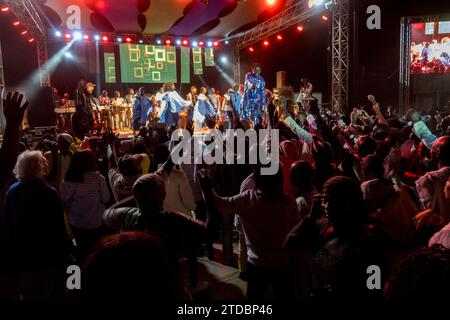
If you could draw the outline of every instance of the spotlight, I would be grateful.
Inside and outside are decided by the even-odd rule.
[[[207,44],[208,47],[212,47],[213,46],[213,42],[212,41],[208,41]]]
[[[204,44],[204,42],[202,40],[200,43],[199,41],[199,46],[203,46]]]
[[[320,6],[324,4],[324,0],[313,0],[313,5],[316,6]]]
[[[34,42],[35,39],[33,38],[31,38],[27,41],[31,43]]]
[[[61,31],[55,31],[55,36],[57,37],[61,37],[62,35]]]
[[[18,26],[20,23],[20,21],[16,20],[18,21],[13,22],[13,26]]]
[[[184,45],[188,45],[188,41],[187,40],[183,40],[182,44]]]
[[[325,21],[329,20],[328,19],[328,17],[324,15],[323,14],[322,19]]]
[[[74,39],[78,40],[82,39],[82,35],[81,32],[77,31],[75,31],[73,37],[74,35]]]
[[[26,35],[28,32],[29,31],[25,30],[21,32],[22,35]]]
[[[264,46],[269,46],[269,41],[266,40],[263,42]]]
[[[195,48],[196,47],[198,46],[198,42],[197,41],[193,41],[192,44]]]
[[[275,4],[276,2],[276,0],[266,0],[267,5],[271,6]]]
[[[176,40],[176,44],[179,45],[181,45],[181,40],[177,39],[179,40]]]
[[[138,42],[141,44],[144,42],[143,39],[139,39]]]
[[[5,7],[7,6],[1,8],[2,13],[3,12],[8,12],[9,11],[9,7]]]
[[[106,36],[104,36],[103,35],[102,40],[106,42],[107,41],[110,39]]]
[[[216,47],[219,45],[219,42],[216,41],[216,43],[215,41],[213,45]]]
[[[249,50],[252,54],[254,51],[255,51],[253,47],[250,47]]]
[[[98,41],[100,40],[100,36],[99,35],[95,35],[94,38],[97,42]]]
[[[118,37],[117,40],[117,42],[121,42],[124,40],[120,37]]]
[[[228,58],[226,56],[222,56],[220,59],[220,60],[222,64],[226,64],[228,62]]]
[[[157,39],[156,42],[157,44],[161,44],[163,42],[159,39]]]
[[[297,31],[302,32],[303,30],[303,26],[297,26]]]
[[[69,59],[74,57],[73,56],[71,53],[72,52],[65,52],[64,56]]]
[[[66,33],[65,36],[66,39],[71,39],[72,36],[68,33]]]
[[[226,39],[225,44],[228,45],[229,43],[228,39],[227,41]]]
[[[171,44],[171,40],[168,39],[165,41],[166,45],[170,45]]]
[[[124,40],[128,43],[129,43],[133,40],[129,37],[128,37]]]
[[[85,35],[83,36],[84,40],[89,40],[90,36],[89,38],[89,35]]]
[[[283,38],[281,35],[277,35],[277,39],[280,40],[284,39]]]

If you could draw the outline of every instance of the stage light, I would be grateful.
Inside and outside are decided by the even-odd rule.
[[[324,0],[313,0],[314,7],[315,6],[320,6],[324,4]]]
[[[71,53],[72,52],[67,51],[69,52],[65,52],[64,55],[65,57],[69,59],[74,57],[73,56]]]
[[[143,39],[139,39],[138,42],[141,44],[144,42]]]
[[[117,40],[117,42],[121,42],[124,40],[120,37],[118,37]]]
[[[325,21],[329,20],[328,19],[328,17],[324,15],[323,14],[322,19]]]
[[[187,40],[183,40],[182,44],[183,42],[183,45],[188,45],[188,41]]]
[[[269,41],[266,40],[263,42],[264,46],[269,46]]]
[[[57,37],[61,37],[62,35],[63,34],[59,31],[55,31],[55,36]]]
[[[213,42],[212,41],[208,41],[207,44],[208,47],[212,47],[213,46]]]
[[[280,40],[284,39],[283,38],[281,35],[277,35],[277,39]]]
[[[165,41],[166,45],[170,45],[171,44],[171,40],[168,39]]]
[[[202,40],[200,43],[199,41],[199,46],[203,46],[204,44],[204,42]]]
[[[297,31],[302,32],[303,30],[303,26],[297,26]]]
[[[198,46],[198,42],[197,41],[193,41],[192,44],[195,48],[196,47]]]
[[[100,36],[99,35],[95,35],[94,38],[97,42],[98,41],[100,40]]]
[[[13,26],[17,26],[20,25],[20,21],[15,21],[14,23],[13,21]]]
[[[255,51],[253,47],[251,47],[250,46],[249,51],[253,53]]]
[[[103,35],[102,40],[106,42],[107,41],[110,39],[106,36],[104,36]]]
[[[216,41],[216,43],[215,41],[213,45],[216,47],[219,45],[219,42]]]
[[[128,37],[124,40],[129,43],[133,40],[129,37]]]
[[[89,35],[85,35],[83,36],[84,40],[89,40]]]
[[[5,7],[7,6],[1,8],[2,13],[3,12],[5,12],[9,11],[9,7]]]
[[[226,64],[228,62],[228,58],[226,56],[222,56],[220,59],[220,60],[222,64]]]
[[[25,30],[21,32],[22,35],[26,35],[28,32],[29,31]]]
[[[65,36],[66,39],[70,39],[72,36],[68,33],[66,33]]]
[[[225,44],[228,45],[229,43],[228,39],[227,41],[226,39]]]
[[[78,32],[74,32],[74,39],[78,40],[82,39],[82,35],[81,32],[77,31]]]
[[[33,38],[31,38],[27,41],[31,43],[34,42],[35,39]]]
[[[176,40],[176,44],[179,45],[181,45],[181,40],[177,39],[179,40]]]
[[[271,6],[275,4],[276,2],[276,0],[266,0],[267,5]]]
[[[157,44],[161,44],[163,42],[159,39],[157,39],[156,42]]]

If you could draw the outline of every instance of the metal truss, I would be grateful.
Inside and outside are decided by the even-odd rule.
[[[349,19],[349,0],[337,0],[335,4],[332,7],[332,38],[331,42],[332,62],[332,107],[348,108],[349,69],[349,40],[350,36]]]
[[[3,96],[5,87],[4,72],[3,61],[2,57],[1,42],[0,45],[0,112],[3,112]],[[4,131],[5,127],[4,119],[3,115],[0,115],[0,133],[1,135]]]
[[[236,84],[240,84],[241,77],[240,58],[240,51],[237,45],[234,45],[233,52],[232,60],[233,74],[233,79]]]
[[[401,20],[400,45],[400,59],[399,90],[399,112],[402,113],[404,112],[405,108],[409,107],[410,93],[410,59],[411,37],[411,23],[407,17],[403,17]]]
[[[273,35],[291,26],[302,22],[322,11],[325,10],[325,6],[309,8],[307,0],[300,0],[291,6],[270,19],[269,19],[253,28],[236,36],[236,46],[240,49],[242,49],[257,42]]]
[[[46,27],[42,19],[38,9],[33,1],[29,0],[4,0],[5,4],[12,10],[22,25],[30,34],[34,39],[36,43],[39,73],[41,87],[47,87],[51,86],[50,77],[47,67],[48,58],[46,34]]]

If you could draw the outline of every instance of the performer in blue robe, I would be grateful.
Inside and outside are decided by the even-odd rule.
[[[171,127],[174,124],[178,124],[179,118],[179,114],[184,108],[192,103],[185,100],[175,91],[175,87],[174,83],[170,83],[165,85],[163,100],[165,103],[164,108],[161,113],[160,122],[166,123],[167,127]]]
[[[134,131],[139,131],[140,127],[145,126],[148,119],[153,109],[152,104],[149,98],[144,95],[145,91],[143,87],[141,87],[136,95],[134,100],[132,110],[133,108],[133,118],[132,122]]]
[[[214,107],[207,96],[206,95],[207,91],[205,87],[200,88],[200,93],[197,98],[197,102],[194,109],[193,118],[194,122],[196,123],[198,127],[202,127],[204,123],[205,117],[208,116],[214,117],[216,113]]]
[[[242,111],[242,120],[250,120],[253,122],[253,126],[261,122],[263,114],[265,110],[266,101],[265,92],[265,83],[264,79],[260,75],[262,70],[260,64],[254,64],[252,67],[252,71],[246,74],[245,78],[244,89],[244,94],[242,100],[241,113]]]

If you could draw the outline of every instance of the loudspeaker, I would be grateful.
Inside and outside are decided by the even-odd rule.
[[[53,96],[51,87],[46,87],[44,88],[40,88],[38,92],[29,102],[30,104],[27,111],[27,116],[28,124],[30,128],[39,127],[48,127],[56,125],[56,115],[54,111],[54,107]]]

